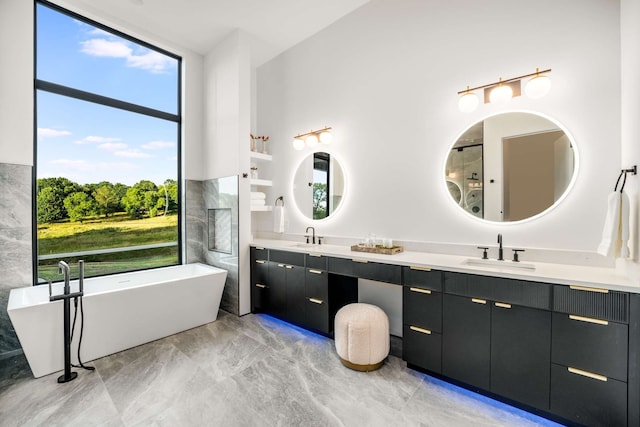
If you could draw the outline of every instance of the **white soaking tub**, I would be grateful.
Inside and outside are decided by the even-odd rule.
[[[187,264],[149,270],[85,279],[83,300],[85,321],[81,349],[81,360],[86,362],[164,337],[216,320],[227,274],[226,270],[202,264]],[[50,302],[48,285],[11,289],[7,309],[10,318],[34,376],[38,377],[62,370],[64,366],[63,301]],[[71,362],[77,364],[77,349],[80,332],[80,307],[71,349]],[[63,284],[54,284],[53,295],[62,294]],[[71,281],[71,292],[78,291],[78,281]],[[74,304],[71,300],[71,320],[73,320]]]

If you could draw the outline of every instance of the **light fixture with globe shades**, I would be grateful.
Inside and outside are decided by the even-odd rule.
[[[504,80],[501,78],[496,82],[471,88],[468,87],[464,90],[458,92],[459,98],[458,103],[458,107],[460,111],[467,113],[474,112],[479,103],[478,96],[473,92],[478,90],[483,89],[484,103],[491,103],[500,105],[507,103],[510,99],[521,95],[521,80],[528,77],[533,77],[525,84],[525,92],[529,98],[536,99],[542,98],[549,92],[551,85],[550,79],[546,74],[552,71],[551,69],[541,70],[536,67],[536,72]]]
[[[293,141],[293,148],[296,150],[301,150],[305,148],[305,146],[312,148],[318,145],[319,143],[327,145],[331,143],[333,139],[333,135],[331,133],[332,128],[325,126],[323,129],[312,131],[294,136]]]

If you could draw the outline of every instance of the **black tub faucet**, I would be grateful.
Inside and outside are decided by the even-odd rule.
[[[503,251],[502,239],[502,235],[500,232],[497,236],[497,242],[499,245],[498,252],[498,256],[497,260],[502,261],[504,260]]]

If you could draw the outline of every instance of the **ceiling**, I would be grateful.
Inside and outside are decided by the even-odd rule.
[[[211,51],[215,46],[235,30],[240,29],[247,33],[251,42],[254,65],[258,65],[316,33],[370,0],[52,0],[57,4],[100,21],[108,25],[121,25],[133,31],[143,34],[153,34],[162,40],[204,55]]]

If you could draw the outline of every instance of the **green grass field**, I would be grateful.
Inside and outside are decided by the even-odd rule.
[[[123,213],[107,218],[102,217],[90,218],[82,222],[62,222],[38,224],[38,255],[56,254],[143,245],[178,241],[177,214],[141,219],[131,219]],[[170,247],[87,256],[82,257],[85,261],[85,277],[108,274],[118,271],[128,271],[174,264],[178,264],[178,245]],[[61,277],[57,272],[57,264],[60,259],[39,260],[38,277],[47,280],[59,281]],[[64,258],[72,267],[72,277],[77,277],[76,265],[79,257]]]

